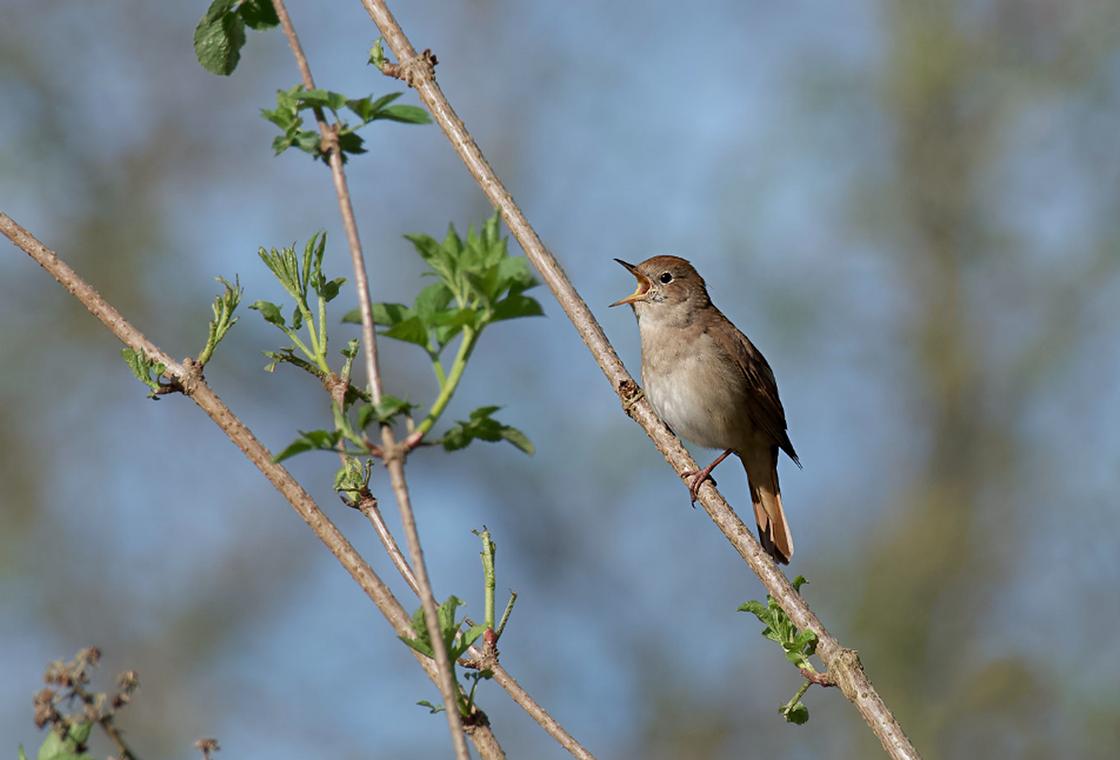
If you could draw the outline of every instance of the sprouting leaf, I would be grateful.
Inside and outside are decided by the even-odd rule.
[[[264,319],[268,322],[282,328],[286,327],[286,323],[279,306],[271,302],[262,300],[258,300],[248,308],[259,311]]]
[[[158,399],[158,394],[162,389],[158,379],[166,372],[166,365],[147,357],[142,350],[136,350],[126,347],[121,350],[122,357],[133,373],[135,377],[147,386],[151,392],[148,397],[154,399]]]
[[[798,725],[802,725],[808,721],[809,717],[809,711],[803,702],[799,701],[792,705],[785,705],[779,709],[779,713],[782,714],[786,721]]]
[[[420,700],[415,704],[428,708],[431,714],[437,714],[446,710],[443,705],[436,705],[428,700]]]
[[[273,462],[280,462],[297,454],[313,450],[320,450],[331,451],[335,450],[341,437],[341,431],[314,430],[305,432],[300,430],[298,438],[273,457]]]

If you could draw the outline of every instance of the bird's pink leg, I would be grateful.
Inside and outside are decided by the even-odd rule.
[[[705,480],[709,479],[711,472],[727,457],[733,452],[733,449],[727,449],[710,464],[701,470],[695,471],[687,471],[681,475],[690,478],[689,485],[689,491],[692,505],[697,501],[699,489]],[[716,483],[713,478],[713,485]]]

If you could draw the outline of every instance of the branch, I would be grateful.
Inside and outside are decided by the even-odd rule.
[[[394,456],[396,445],[390,426],[384,424],[381,428],[383,446],[393,489],[396,495],[420,590],[419,594],[439,676],[438,682],[457,759],[470,760],[463,732],[463,726],[458,707],[458,690],[451,661],[440,633],[436,603],[430,582],[403,472],[403,452]],[[322,109],[316,106],[314,112],[323,141],[329,148],[329,163],[350,251],[362,323],[362,334],[367,374],[373,405],[379,404],[382,397],[382,388],[377,359],[376,338],[373,323],[370,293],[362,250],[342,162],[342,155],[336,129],[327,124]],[[283,1],[271,0],[302,76],[304,86],[311,91],[315,87],[310,68]]]
[[[189,357],[179,364],[147,339],[53,252],[4,213],[0,211],[0,231],[33,259],[70,292],[120,340],[131,349],[143,351],[147,356],[164,364],[166,373],[218,426],[284,497],[374,603],[398,636],[413,637],[409,615],[386,585],[309,495],[282,465],[275,462],[267,449],[206,383],[196,362]],[[487,726],[475,726],[470,729],[472,739],[484,757],[504,757],[493,751],[497,744]],[[430,679],[438,685],[440,681],[436,665],[428,658],[414,652],[415,657]],[[457,713],[457,704],[451,708]]]
[[[646,399],[636,397],[641,391],[626,370],[601,327],[551,252],[547,249],[491,166],[435,81],[435,57],[427,50],[419,56],[383,0],[360,0],[400,63],[390,72],[414,88],[478,184],[494,206],[499,209],[510,230],[571,321],[623,403],[626,413],[637,422],[680,477],[698,468],[680,442],[659,419]],[[917,760],[919,755],[865,673],[856,652],[843,646],[829,633],[714,486],[703,487],[700,502],[718,528],[799,628],[812,630],[819,636],[818,653],[846,698],[854,704],[890,757],[900,760]]]

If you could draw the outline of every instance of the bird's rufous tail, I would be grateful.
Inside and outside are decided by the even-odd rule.
[[[794,547],[791,533],[783,510],[777,472],[778,446],[760,447],[740,455],[746,470],[761,546],[779,563],[787,565],[792,557]]]

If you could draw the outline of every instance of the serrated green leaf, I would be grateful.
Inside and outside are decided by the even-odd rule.
[[[441,252],[441,246],[435,239],[427,235],[421,234],[405,234],[404,237],[412,243],[421,257],[426,260],[430,260],[439,256]]]
[[[391,326],[380,334],[394,339],[415,344],[427,349],[428,343],[428,329],[419,317],[413,316]]]
[[[240,51],[245,42],[245,21],[242,16],[230,10],[234,0],[214,0],[196,27],[193,40],[195,53],[199,62],[206,70],[218,75],[229,75],[235,69],[240,57]]]
[[[416,298],[413,309],[416,315],[428,323],[433,323],[433,319],[437,313],[443,311],[451,301],[453,296],[449,288],[443,282],[437,282],[429,285],[422,289]]]
[[[491,321],[500,321],[523,317],[544,316],[543,309],[538,301],[531,297],[518,294],[508,296],[495,304],[491,314]]]
[[[249,27],[257,31],[268,29],[278,25],[279,21],[271,0],[242,0],[239,6],[238,11]]]
[[[501,259],[498,266],[499,277],[504,289],[508,289],[511,293],[519,293],[536,286],[537,282],[526,259],[519,256],[508,256]]]
[[[761,622],[766,623],[770,620],[767,606],[756,600],[750,600],[738,606],[737,611],[744,612],[748,612],[754,614]]]
[[[259,311],[264,319],[268,322],[282,328],[287,326],[285,320],[279,306],[271,302],[259,300],[250,305],[249,309]]]
[[[377,118],[380,118],[403,123],[422,124],[426,124],[431,123],[431,119],[427,111],[421,107],[410,105],[401,104],[386,107],[381,110]]]

